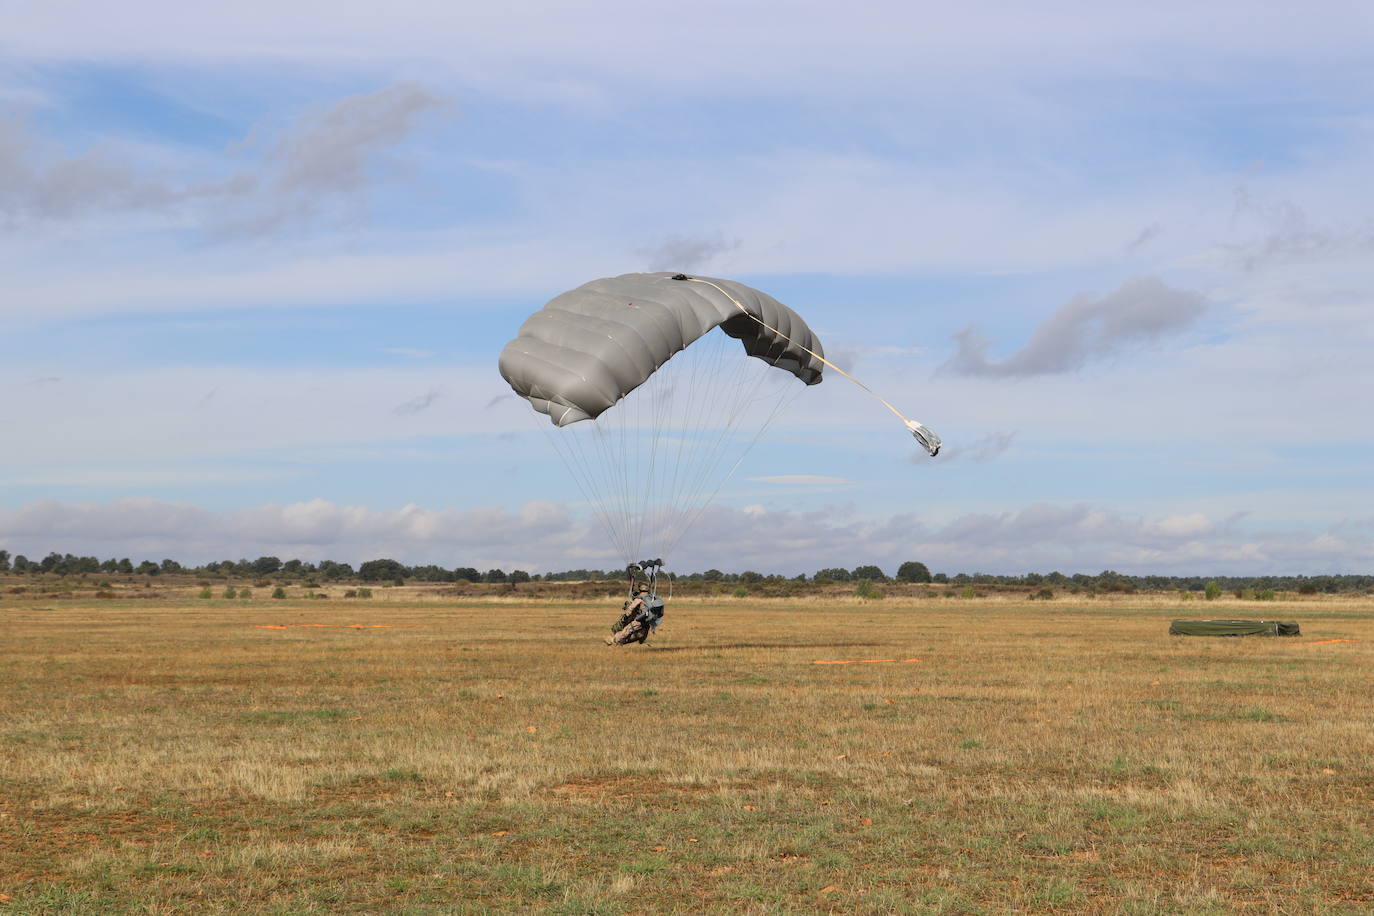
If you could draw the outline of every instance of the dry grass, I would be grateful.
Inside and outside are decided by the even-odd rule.
[[[1324,598],[1291,603],[1187,602],[1151,596],[1107,599],[695,600],[677,603],[654,646],[610,649],[598,642],[615,610],[609,603],[470,601],[396,592],[379,602],[0,602],[0,912],[45,913],[817,913],[1072,912],[1095,913],[1374,913],[1374,735],[1369,712],[1374,656],[1374,601]],[[1301,620],[1303,637],[1206,640],[1166,636],[1174,616],[1262,616]],[[257,628],[256,624],[390,624],[389,629]],[[816,666],[816,660],[920,658],[919,662]]]

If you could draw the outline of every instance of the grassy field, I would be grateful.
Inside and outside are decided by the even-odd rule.
[[[1180,603],[1146,596],[1105,599],[676,602],[652,646],[610,649],[599,642],[616,608],[606,603],[408,600],[400,594],[375,602],[168,600],[0,602],[0,913],[1002,913],[1374,913],[1374,599]],[[1195,639],[1165,635],[1175,616],[1267,616],[1301,621],[1300,638]]]

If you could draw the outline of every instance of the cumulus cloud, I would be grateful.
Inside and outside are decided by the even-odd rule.
[[[1267,531],[1232,518],[1219,522],[1201,513],[1180,513],[1153,518],[1127,516],[1099,506],[1041,504],[1006,513],[972,513],[938,523],[910,513],[865,518],[836,508],[777,512],[760,505],[708,508],[672,561],[677,570],[746,569],[793,574],[833,566],[875,563],[890,573],[902,562],[916,558],[937,571],[1007,573],[1033,571],[1094,572],[1107,568],[1135,574],[1236,574],[1353,572],[1374,563],[1374,531],[1367,525],[1304,531]],[[0,511],[0,548],[37,557],[51,550],[103,557],[172,558],[191,563],[265,555],[358,562],[387,555],[407,563],[552,570],[582,567],[612,568],[619,562],[597,529],[556,502],[530,501],[518,508],[431,509],[411,504],[392,511],[340,505],[322,499],[224,512],[146,498],[127,498],[104,503],[68,503],[46,500]]]
[[[742,243],[738,240],[728,240],[720,234],[713,236],[694,237],[670,235],[657,245],[639,250],[638,254],[644,258],[649,271],[677,271],[690,272],[703,269],[725,255],[739,248]]]
[[[990,360],[987,355],[989,343],[972,324],[955,335],[958,351],[941,368],[956,374],[993,377],[1021,377],[1071,372],[1135,345],[1148,344],[1193,325],[1205,311],[1205,303],[1198,293],[1169,287],[1156,277],[1140,277],[1129,280],[1113,292],[1101,297],[1080,293],[1036,328],[1025,346],[1002,361]]]
[[[44,499],[15,509],[0,509],[0,541],[9,551],[39,557],[51,550],[85,555],[154,558],[168,557],[194,563],[268,555],[315,560],[328,558],[356,563],[370,558],[391,557],[407,562],[537,569],[544,560],[564,557],[571,568],[606,559],[583,546],[597,540],[560,505],[532,500],[513,512],[502,508],[428,509],[411,504],[391,511],[339,505],[319,499],[285,505],[268,505],[227,512],[216,512],[185,503],[171,503],[149,498],[125,498],[103,503],[67,503]]]
[[[114,140],[72,155],[38,137],[29,125],[17,119],[0,120],[0,220],[12,227],[33,220],[73,220],[98,212],[181,210],[196,202],[214,205],[208,223],[216,232],[254,235],[276,231],[288,224],[314,221],[322,216],[357,211],[388,152],[412,131],[421,115],[446,104],[439,96],[414,83],[398,83],[375,92],[347,97],[319,113],[302,116],[270,142],[258,161],[225,179],[176,174],[141,164]]]

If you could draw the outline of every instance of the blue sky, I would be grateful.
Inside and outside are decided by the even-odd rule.
[[[676,566],[790,572],[917,559],[949,572],[1319,573],[1368,571],[1374,563],[1373,437],[1367,424],[1374,332],[1374,16],[1364,4],[1044,4],[828,4],[518,3],[480,12],[442,3],[239,3],[223,10],[132,0],[115,17],[99,4],[0,3],[7,26],[0,40],[0,385],[6,390],[0,470],[0,549],[201,560],[266,554],[551,569],[618,562],[553,454],[495,373],[496,354],[526,316],[554,295],[598,276],[669,267],[745,281],[804,314],[836,359],[945,437],[946,453],[926,460],[887,413],[838,377],[807,391],[771,429],[672,558]]]

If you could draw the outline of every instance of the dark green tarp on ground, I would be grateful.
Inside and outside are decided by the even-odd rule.
[[[1176,620],[1171,623],[1169,631],[1170,635],[1213,636],[1241,636],[1250,635],[1295,636],[1300,635],[1298,623],[1289,621],[1240,620]]]

